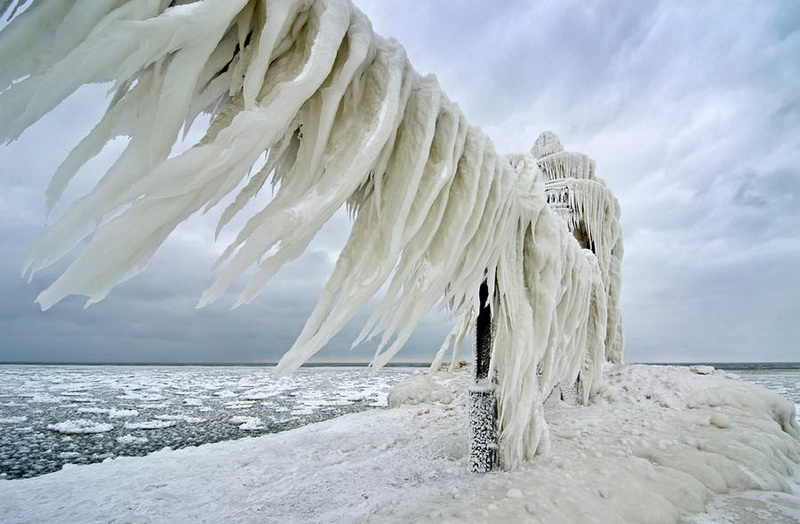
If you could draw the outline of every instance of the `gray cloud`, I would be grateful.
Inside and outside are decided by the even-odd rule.
[[[795,2],[706,2],[699,4],[642,2],[510,2],[501,10],[476,6],[484,31],[445,18],[430,20],[438,42],[452,42],[437,48],[417,25],[385,20],[404,42],[413,38],[422,43],[410,49],[424,56],[422,71],[432,70],[472,121],[480,124],[503,150],[526,150],[542,128],[559,132],[567,148],[586,152],[598,161],[598,170],[621,200],[626,241],[623,289],[630,360],[797,360],[800,330],[789,317],[798,312],[798,278],[792,269],[799,261],[797,195],[800,134],[797,87],[800,83],[800,6]],[[442,14],[460,7],[447,3],[435,3]],[[464,26],[471,39],[463,39]]]

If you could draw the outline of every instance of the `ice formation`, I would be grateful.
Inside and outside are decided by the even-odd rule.
[[[563,404],[548,410],[553,444],[548,459],[490,475],[471,475],[463,468],[468,456],[463,431],[469,373],[439,373],[413,376],[397,393],[398,408],[357,413],[279,433],[176,450],[161,450],[144,457],[117,457],[89,467],[67,465],[61,471],[19,481],[0,481],[0,521],[5,522],[276,522],[539,522],[553,524],[800,523],[800,434],[793,403],[721,370],[701,376],[683,367],[613,365],[606,374],[601,389],[589,407]],[[791,374],[776,373],[769,380],[779,387],[797,393]],[[179,390],[193,388],[191,382],[164,377]],[[726,429],[710,423],[723,415],[731,424]],[[202,371],[213,383],[222,378]],[[118,438],[130,441],[134,434]]]
[[[456,325],[435,360],[438,364],[452,346],[452,358],[477,315],[479,285],[486,280],[496,329],[491,366],[499,397],[501,463],[510,468],[546,447],[548,438],[541,405],[554,389],[577,383],[584,400],[595,390],[604,359],[622,360],[622,344],[618,302],[621,247],[617,201],[593,173],[593,162],[583,155],[562,152],[553,134],[539,138],[532,154],[498,155],[488,137],[469,123],[431,77],[414,72],[398,42],[376,36],[367,18],[347,0],[130,0],[34,2],[4,0],[0,10],[13,18],[0,35],[0,138],[10,141],[85,83],[113,82],[111,104],[94,129],[75,147],[55,173],[45,196],[51,210],[79,168],[116,136],[128,137],[127,147],[94,188],[71,204],[32,248],[25,272],[29,275],[57,261],[87,237],[78,258],[36,299],[45,310],[69,294],[88,295],[87,305],[103,299],[115,285],[141,272],[154,252],[180,222],[227,199],[217,233],[269,182],[275,196],[249,218],[218,261],[219,275],[200,300],[199,307],[214,300],[251,267],[256,270],[235,305],[251,301],[282,265],[300,255],[320,228],[344,205],[353,216],[353,229],[305,327],[278,367],[291,372],[318,351],[375,295],[381,300],[356,342],[380,336],[373,364],[380,367],[393,357],[428,311],[437,306],[447,310]],[[170,156],[174,144],[202,111],[212,115],[204,138],[185,153]]]

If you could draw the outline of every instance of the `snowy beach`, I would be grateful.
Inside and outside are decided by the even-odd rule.
[[[144,457],[110,459],[100,464],[66,467],[61,471],[35,478],[0,482],[0,522],[619,522],[797,522],[800,517],[800,437],[793,404],[725,371],[695,368],[628,365],[608,368],[601,391],[589,406],[571,406],[558,402],[547,407],[550,436],[549,451],[513,470],[482,475],[468,474],[465,399],[467,373],[416,375],[393,396],[417,404],[353,414],[277,434],[175,450],[163,450]]]

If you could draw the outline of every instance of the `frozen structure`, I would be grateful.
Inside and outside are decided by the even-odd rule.
[[[560,215],[581,246],[592,251],[598,258],[608,301],[605,346],[607,360],[614,363],[623,363],[624,337],[618,300],[621,283],[621,261],[624,253],[623,242],[619,221],[620,209],[618,202],[603,180],[595,176],[595,161],[584,154],[564,151],[559,138],[549,130],[540,135],[531,150],[544,177],[547,204]]]
[[[496,391],[498,402],[499,459],[510,468],[547,447],[548,435],[542,405],[558,385],[577,383],[583,401],[596,389],[604,361],[623,358],[618,306],[620,241],[617,203],[582,155],[561,152],[552,134],[538,139],[534,154],[498,155],[488,137],[469,123],[431,77],[415,73],[398,42],[375,35],[367,18],[347,0],[129,0],[34,2],[3,0],[0,10],[13,19],[0,35],[0,138],[9,142],[85,83],[112,82],[110,103],[105,115],[59,166],[45,195],[51,210],[79,168],[118,136],[128,137],[127,146],[96,186],[71,204],[31,249],[24,271],[28,276],[58,260],[87,238],[76,260],[36,299],[45,310],[69,294],[88,295],[87,305],[101,300],[117,284],[141,272],[171,231],[188,216],[222,206],[217,232],[253,200],[260,203],[217,262],[218,278],[200,298],[199,307],[216,299],[247,270],[256,268],[235,306],[252,300],[282,265],[300,255],[320,228],[344,205],[353,217],[352,231],[305,327],[278,365],[279,372],[293,371],[322,347],[375,295],[381,300],[355,343],[377,335],[381,340],[372,364],[382,366],[398,351],[427,312],[436,307],[447,310],[455,325],[435,359],[439,364],[452,347],[452,363],[482,304],[491,308],[493,338],[486,387]],[[173,145],[203,111],[211,116],[204,138],[183,154],[171,155]],[[263,186],[272,186],[274,198],[260,197]],[[478,290],[486,281],[486,302],[480,303]],[[560,204],[552,209],[547,202],[557,194]]]

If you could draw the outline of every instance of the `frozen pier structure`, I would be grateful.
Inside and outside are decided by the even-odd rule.
[[[482,308],[492,314],[484,389],[497,397],[497,456],[509,468],[547,448],[549,439],[542,405],[557,387],[576,383],[579,400],[588,400],[601,378],[603,361],[622,361],[622,331],[618,306],[621,247],[617,201],[593,173],[593,164],[586,156],[563,152],[553,134],[540,136],[533,154],[499,155],[489,137],[469,122],[432,76],[416,73],[399,42],[376,35],[367,17],[348,0],[198,0],[141,2],[64,0],[56,2],[0,2],[0,12],[12,19],[0,34],[0,139],[9,142],[85,84],[111,84],[108,110],[59,166],[45,194],[51,212],[84,165],[118,137],[127,140],[123,151],[95,186],[70,203],[31,250],[24,271],[30,276],[77,250],[77,256],[36,300],[45,310],[70,295],[87,295],[89,304],[102,300],[116,285],[137,275],[178,225],[195,214],[219,211],[217,229],[238,227],[216,264],[215,280],[200,298],[198,308],[224,296],[238,280],[248,280],[234,306],[254,300],[280,268],[305,252],[314,237],[339,209],[348,208],[353,221],[351,232],[305,326],[279,363],[278,372],[291,372],[321,349],[375,298],[378,304],[355,342],[379,338],[373,366],[388,363],[433,308],[445,310],[455,325],[433,362],[438,365],[452,347],[451,363]],[[179,154],[174,147],[189,127],[205,136]]]
[[[524,435],[537,443],[537,450],[546,449],[549,440],[543,414],[532,419],[526,410],[539,410],[544,401],[554,397],[574,403],[587,402],[596,389],[604,361],[619,363],[623,361],[624,337],[619,304],[623,242],[619,221],[620,209],[618,202],[603,180],[595,176],[595,162],[585,154],[564,151],[558,136],[547,130],[537,138],[529,155],[513,155],[508,158],[516,169],[534,163],[534,186],[542,191],[547,205],[539,208],[528,203],[529,209],[538,209],[538,216],[531,221],[530,232],[541,231],[530,238],[527,231],[522,236],[520,284],[528,295],[524,304],[514,306],[522,314],[531,315],[530,339],[520,347],[519,333],[504,325],[516,312],[504,312],[502,300],[489,300],[486,281],[481,286],[481,308],[475,325],[475,385],[470,393],[471,469],[476,472],[491,471],[499,460],[504,466],[529,457],[530,443],[509,441],[509,435]],[[522,420],[527,429],[508,431]],[[535,401],[514,404],[521,396]],[[500,384],[498,398],[493,397],[496,382]],[[553,240],[544,244],[550,234]]]

